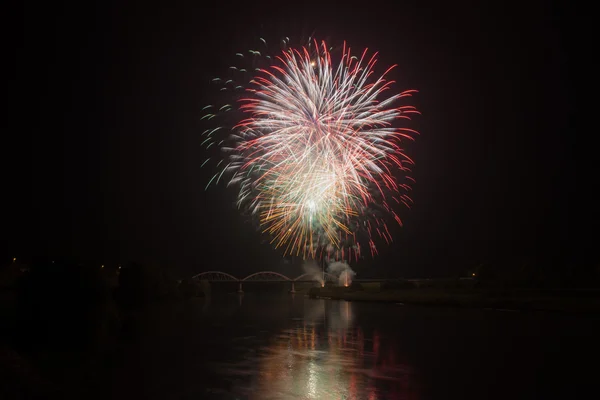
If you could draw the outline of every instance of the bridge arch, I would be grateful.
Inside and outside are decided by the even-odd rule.
[[[282,279],[286,281],[294,281],[286,276],[280,273],[272,271],[260,271],[247,276],[240,281],[266,281],[273,280]]]
[[[293,281],[297,281],[302,280],[306,278],[314,278],[316,274],[310,273],[305,273],[293,279]],[[327,273],[325,273],[325,280],[328,281],[337,281],[337,277],[331,274]],[[312,280],[318,281],[321,279],[313,279]]]
[[[207,271],[196,275],[191,278],[194,279],[199,280],[220,281],[240,281],[240,279],[233,276],[233,275],[220,271]]]

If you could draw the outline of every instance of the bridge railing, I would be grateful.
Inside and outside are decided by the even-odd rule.
[[[287,281],[291,281],[290,278],[280,273],[272,271],[261,271],[248,275],[240,281],[277,281],[282,280]]]
[[[222,281],[239,281],[239,279],[232,275],[221,271],[207,271],[196,275],[191,278],[197,280]]]
[[[324,276],[324,281],[336,281],[338,278],[334,275],[327,273],[322,274],[306,273],[295,278],[291,278],[278,272],[272,271],[260,271],[249,275],[243,278],[239,278],[225,272],[219,271],[206,271],[193,276],[192,279],[199,280],[234,282],[244,282],[259,281],[263,282],[268,281],[278,281],[280,280],[293,282],[305,280],[308,281],[322,281]]]

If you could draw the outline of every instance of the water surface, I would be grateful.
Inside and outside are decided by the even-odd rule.
[[[177,310],[157,311],[138,337],[124,347],[121,358],[115,363],[109,385],[112,398],[187,399],[243,399],[247,400],[292,399],[354,399],[359,400],[412,399],[514,399],[583,398],[596,379],[594,367],[598,356],[598,317],[509,311],[411,307],[398,305],[309,299],[300,295],[258,295],[249,293],[240,297],[236,295],[220,296]]]

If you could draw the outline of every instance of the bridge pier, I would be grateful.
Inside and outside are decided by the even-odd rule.
[[[291,290],[288,292],[292,294],[296,293],[294,283],[293,281],[291,284]]]
[[[239,284],[238,288],[237,293],[242,294],[244,293],[242,286],[242,282],[239,282]]]

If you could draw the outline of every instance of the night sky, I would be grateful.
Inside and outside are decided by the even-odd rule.
[[[165,6],[104,1],[94,6],[25,5],[18,17],[23,30],[14,32],[16,71],[9,87],[14,94],[9,111],[10,130],[5,134],[16,142],[3,148],[6,178],[2,195],[9,203],[3,208],[5,256],[65,258],[104,263],[137,261],[171,266],[182,275],[215,269],[240,274],[266,269],[287,272],[291,267],[240,217],[233,204],[234,192],[223,187],[204,192],[209,172],[202,169],[200,109],[210,101],[207,83],[236,51],[244,50],[248,38],[266,32],[271,36],[297,36],[314,31],[318,37],[349,41],[352,47],[379,51],[382,64],[399,64],[396,89],[419,89],[413,102],[423,114],[411,125],[422,133],[408,149],[414,161],[413,210],[401,210],[405,226],[396,232],[394,245],[381,248],[380,257],[359,263],[362,276],[437,276],[458,274],[481,262],[507,258],[538,257],[574,258],[584,253],[577,216],[585,215],[574,147],[584,128],[576,117],[582,100],[579,84],[591,28],[570,8],[543,2],[501,2],[496,7],[454,2],[417,2],[394,6],[369,1],[341,7],[302,2],[244,3],[243,7],[230,2],[165,2]]]

